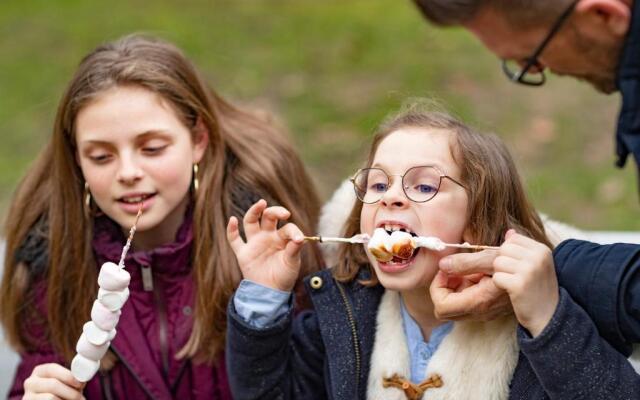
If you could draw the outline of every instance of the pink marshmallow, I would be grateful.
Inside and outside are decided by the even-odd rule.
[[[115,335],[115,329],[109,331],[105,331],[96,326],[93,321],[86,322],[83,327],[83,334],[90,343],[97,346],[100,346],[112,339]]]
[[[86,382],[90,380],[97,372],[100,366],[100,362],[89,359],[85,357],[80,354],[76,354],[71,363],[71,371],[73,375],[78,381],[82,382]]]
[[[98,281],[100,288],[111,291],[118,291],[123,290],[128,287],[130,280],[130,274],[125,270],[112,262],[105,262],[102,266],[99,274]]]
[[[100,301],[96,300],[93,304],[91,312],[91,320],[101,329],[105,331],[110,331],[115,328],[118,322],[121,311],[111,311],[103,305]]]
[[[112,311],[116,311],[120,310],[128,298],[129,296],[129,289],[127,288],[121,291],[111,291],[100,288],[98,292],[98,301],[104,305],[108,310]]]
[[[110,344],[110,340],[106,342],[101,345],[95,345],[89,342],[84,332],[80,337],[77,343],[76,348],[76,352],[81,355],[88,359],[95,361],[99,361],[104,355],[108,349]]]

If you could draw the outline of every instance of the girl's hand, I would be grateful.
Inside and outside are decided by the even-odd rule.
[[[24,400],[39,399],[62,399],[69,400],[84,399],[82,392],[85,385],[74,378],[70,370],[65,368],[58,364],[50,363],[36,366],[29,377],[24,382]]]
[[[298,277],[300,269],[300,251],[304,241],[302,233],[298,227],[290,223],[277,230],[278,220],[287,220],[290,216],[290,212],[282,207],[267,207],[266,200],[260,200],[247,211],[243,220],[244,231],[247,242],[245,243],[240,235],[237,218],[231,216],[227,228],[227,238],[237,258],[243,277],[252,281],[268,287],[284,291],[291,291]]]
[[[538,336],[550,321],[557,307],[559,300],[559,289],[551,250],[546,246],[532,239],[516,233],[514,230],[509,230],[505,236],[505,241],[500,247],[499,254],[493,262],[494,269],[493,280],[497,287],[507,291],[511,300],[517,319],[530,333],[534,337]]]

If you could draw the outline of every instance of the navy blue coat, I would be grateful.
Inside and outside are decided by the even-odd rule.
[[[632,244],[620,244],[604,245],[578,240],[568,240],[561,243],[554,251],[554,261],[559,282],[571,295],[575,302],[585,309],[598,328],[600,333],[609,343],[626,356],[631,355],[633,343],[640,343],[640,245]]]
[[[314,308],[294,316],[290,312],[271,326],[261,329],[256,329],[245,323],[235,310],[232,298],[228,308],[227,365],[230,385],[235,399],[365,399],[370,360],[375,339],[377,310],[384,290],[381,286],[365,287],[356,282],[343,284],[333,280],[330,270],[324,270],[305,279],[305,284]],[[538,337],[531,339],[524,329],[519,328],[518,339],[521,351],[511,384],[510,399],[603,399],[640,399],[640,379],[626,359],[599,336],[595,327],[585,312],[561,289],[559,305],[550,323]]]

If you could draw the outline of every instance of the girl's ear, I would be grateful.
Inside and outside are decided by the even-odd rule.
[[[631,6],[626,2],[618,0],[581,0],[576,5],[575,12],[581,23],[577,24],[577,28],[593,38],[601,41],[606,40],[608,36],[618,40],[626,35],[631,21]]]
[[[198,163],[202,158],[207,147],[209,142],[209,130],[204,121],[199,116],[193,130],[193,153],[194,163]]]

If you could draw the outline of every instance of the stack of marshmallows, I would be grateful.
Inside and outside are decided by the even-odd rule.
[[[98,279],[99,288],[98,297],[94,302],[91,312],[91,320],[84,324],[83,331],[76,345],[76,355],[71,362],[71,372],[76,379],[81,382],[87,382],[96,374],[99,368],[101,359],[104,355],[116,333],[116,327],[121,313],[121,309],[129,296],[129,289],[130,275],[123,267],[112,262],[106,262],[101,267]]]

